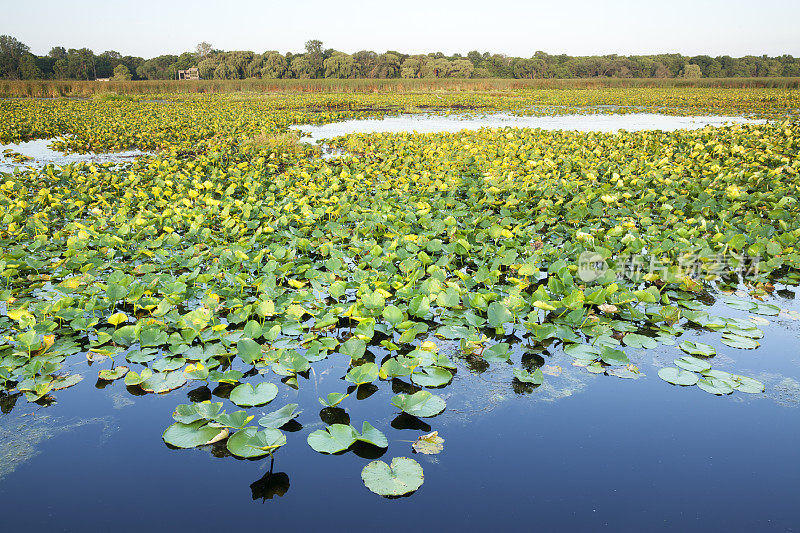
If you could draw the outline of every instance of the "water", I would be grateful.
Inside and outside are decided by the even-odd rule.
[[[141,531],[143,527],[174,531],[209,530],[226,527],[342,531],[360,528],[386,531],[523,529],[585,531],[790,531],[798,529],[797,488],[800,483],[800,423],[800,355],[797,351],[800,324],[784,313],[762,328],[766,334],[758,350],[735,350],[718,343],[719,334],[687,332],[681,339],[709,342],[718,348],[713,367],[755,377],[766,382],[766,394],[713,396],[695,387],[679,388],[657,378],[656,369],[683,354],[675,347],[627,351],[646,376],[636,381],[588,374],[557,349],[545,357],[547,365],[563,369],[559,376],[546,375],[544,386],[528,390],[511,386],[511,365],[493,364],[483,373],[472,372],[462,359],[453,383],[437,392],[447,398],[449,408],[437,417],[419,420],[397,414],[388,401],[401,386],[381,381],[368,399],[351,395],[342,404],[356,428],[366,419],[386,434],[391,444],[385,453],[367,447],[335,456],[317,454],[304,442],[309,432],[323,427],[317,397],[343,388],[348,359],[338,354],[313,365],[316,371],[300,382],[299,392],[280,385],[279,397],[267,406],[247,410],[257,418],[292,401],[301,405],[300,425],[283,429],[289,442],[275,454],[275,460],[239,460],[225,454],[223,445],[191,450],[170,450],[160,439],[176,404],[210,397],[211,392],[195,382],[165,396],[135,396],[119,381],[98,390],[92,377],[109,362],[88,366],[79,355],[72,370],[87,376],[78,386],[55,393],[57,404],[44,408],[21,400],[0,418],[0,498],[5,529]],[[396,456],[412,456],[425,468],[425,482],[414,495],[386,500],[367,491],[360,479],[361,467],[378,456],[387,461]],[[444,451],[435,456],[411,455],[410,442],[433,429],[445,438]],[[712,309],[714,315],[745,318],[746,314],[717,303]],[[797,310],[794,291],[784,291],[779,307]],[[238,409],[225,399],[228,412]]]
[[[71,154],[65,154],[50,148],[51,139],[40,139],[14,144],[0,144],[0,172],[12,172],[16,168],[23,169],[27,167],[41,168],[50,163],[60,166],[80,162],[88,162],[103,163],[107,162],[118,163],[128,162],[147,153],[139,150],[133,150],[105,153]],[[33,159],[29,161],[15,162],[11,157],[4,157],[3,152],[8,149]]]
[[[541,128],[547,130],[568,130],[606,132],[614,132],[624,129],[628,131],[651,130],[671,131],[681,129],[697,129],[709,126],[721,126],[727,123],[740,123],[759,124],[767,121],[729,116],[674,116],[649,113],[611,114],[583,114],[544,116],[520,116],[501,113],[482,115],[459,115],[405,114],[377,119],[351,120],[320,125],[297,125],[291,127],[309,134],[311,142],[354,133],[397,132],[413,131],[420,133],[453,132],[464,130],[474,130],[485,127]]]

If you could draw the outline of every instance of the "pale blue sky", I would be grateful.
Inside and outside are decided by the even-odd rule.
[[[800,55],[800,0],[672,0],[658,3],[632,0],[563,0],[518,2],[509,0],[465,1],[406,0],[402,2],[294,0],[168,1],[143,0],[135,2],[108,0],[0,0],[0,34],[11,34],[30,46],[34,53],[44,54],[54,45],[76,48],[87,46],[97,53],[107,50],[146,57],[190,50],[203,39],[224,50],[301,51],[306,40],[318,37],[328,47],[352,53],[366,48],[380,52],[390,49],[411,53],[436,51],[465,53],[474,49],[529,57],[537,50],[575,55],[624,54],[645,54],[665,52],[719,55]]]

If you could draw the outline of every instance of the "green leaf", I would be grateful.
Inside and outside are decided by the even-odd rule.
[[[445,409],[446,403],[444,399],[427,391],[420,391],[410,395],[404,394],[398,394],[391,399],[392,405],[413,416],[422,417],[432,417],[437,415]]]
[[[449,371],[442,368],[431,366],[426,366],[424,367],[418,367],[416,371],[411,376],[412,382],[423,387],[440,387],[446,385],[451,381],[453,376]]]
[[[698,355],[706,357],[710,357],[716,355],[716,349],[710,345],[702,343],[696,343],[689,341],[684,341],[679,344],[679,348],[683,351],[691,355]]]
[[[263,382],[254,386],[250,383],[246,383],[239,385],[232,390],[230,394],[230,400],[237,405],[241,407],[249,407],[263,405],[273,400],[277,396],[278,388],[274,383]]]
[[[341,345],[340,349],[341,353],[350,357],[351,361],[359,360],[364,356],[366,348],[366,343],[362,340],[352,336],[348,341]]]
[[[609,365],[626,365],[631,363],[625,352],[604,345],[601,349],[601,358],[603,362]]]
[[[704,360],[691,356],[685,356],[674,360],[674,364],[678,367],[688,371],[697,372],[702,372],[711,369],[711,364]]]
[[[524,369],[520,368],[514,368],[512,372],[513,372],[514,378],[523,383],[529,383],[537,385],[541,385],[544,380],[544,376],[540,368],[535,369],[533,373],[531,373]]]
[[[698,381],[698,376],[695,374],[682,369],[671,367],[667,367],[659,370],[658,373],[659,377],[664,380],[675,385],[688,386],[695,385]]]
[[[646,336],[633,333],[629,333],[623,337],[623,341],[625,345],[635,348],[639,348],[650,349],[654,348],[658,346],[658,342],[654,339]]]
[[[291,403],[275,411],[271,412],[259,419],[258,424],[263,427],[273,428],[278,429],[299,415],[301,411],[296,411],[298,404]]]
[[[275,450],[286,443],[286,437],[277,429],[269,428],[259,431],[254,427],[246,427],[233,434],[227,441],[227,449],[234,455],[245,458],[250,458],[261,457],[265,455],[270,454]]]
[[[383,311],[383,318],[393,326],[397,326],[397,325],[405,320],[405,314],[399,308],[394,305],[390,304]]]
[[[359,436],[355,429],[350,425],[338,424],[334,424],[324,429],[315,431],[308,435],[307,440],[310,447],[316,451],[322,453],[334,454],[345,450],[355,443]]]
[[[506,306],[499,302],[492,302],[488,308],[488,321],[489,325],[496,328],[500,327],[504,324],[513,321],[513,316]]]
[[[361,433],[356,440],[373,445],[380,448],[384,448],[388,447],[388,440],[385,435],[385,434],[375,428],[368,422],[363,421]]]
[[[99,379],[107,381],[113,381],[121,378],[125,376],[128,372],[129,368],[125,366],[118,366],[113,369],[99,371],[98,374]]]
[[[319,398],[320,404],[326,407],[335,407],[338,405],[349,395],[340,393],[333,392],[328,394],[325,399]]]
[[[366,487],[371,491],[382,496],[401,496],[416,491],[422,484],[424,480],[423,469],[415,460],[403,457],[393,458],[390,465],[382,461],[372,461],[363,468],[361,476]]]
[[[510,360],[510,344],[506,343],[498,343],[484,350],[482,355],[485,360],[489,362],[504,362]]]
[[[730,383],[724,380],[712,378],[702,378],[697,381],[698,387],[706,392],[717,395],[725,395],[733,393],[734,388]]]
[[[412,449],[417,453],[419,453],[431,455],[440,453],[443,449],[444,439],[438,436],[438,431],[433,431],[435,432],[420,436],[412,445]]]
[[[754,349],[760,346],[760,343],[754,339],[733,334],[724,334],[721,339],[722,343],[733,348],[746,349]]]
[[[247,365],[252,365],[263,357],[260,344],[249,338],[243,338],[237,342],[237,353],[240,359]]]
[[[364,384],[371,383],[377,379],[380,368],[374,363],[368,362],[352,368],[346,373],[345,380],[358,386]]]
[[[217,440],[223,438],[228,435],[228,430],[223,428],[213,427],[206,425],[206,420],[200,420],[187,424],[177,422],[168,427],[164,432],[162,436],[166,443],[179,448],[190,448],[212,443]]]

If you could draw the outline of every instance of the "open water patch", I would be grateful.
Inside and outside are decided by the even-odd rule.
[[[137,157],[148,155],[148,152],[137,150],[130,150],[102,153],[86,153],[82,154],[74,153],[66,154],[50,148],[51,139],[39,139],[15,144],[0,144],[0,172],[13,172],[15,168],[23,169],[29,167],[39,169],[51,164],[62,166],[79,162],[106,163],[114,163],[121,164],[133,161]]]
[[[632,131],[652,130],[671,131],[683,129],[699,129],[709,126],[722,126],[726,124],[764,124],[765,120],[731,116],[677,116],[652,113],[602,114],[569,114],[549,116],[521,116],[503,113],[481,115],[469,114],[441,115],[430,113],[387,116],[381,119],[357,119],[318,125],[292,125],[292,129],[303,131],[313,142],[350,134],[417,132],[422,133],[456,132],[464,130],[475,130],[483,128],[540,128],[546,130],[566,130],[613,133],[621,130]]]

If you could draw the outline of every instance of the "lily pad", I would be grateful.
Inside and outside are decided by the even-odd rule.
[[[541,385],[544,381],[544,377],[543,373],[540,368],[536,368],[532,373],[524,369],[520,368],[514,368],[512,372],[514,376],[514,378],[523,383],[529,383],[537,385]]]
[[[235,455],[244,458],[252,458],[261,457],[271,453],[286,443],[286,438],[284,434],[278,430],[273,428],[267,428],[261,431],[256,428],[251,426],[242,429],[233,434],[228,440],[226,444],[229,451]]]
[[[698,381],[698,376],[691,372],[679,368],[669,367],[659,369],[658,373],[659,377],[664,380],[675,385],[688,386],[695,385]]]
[[[691,372],[702,372],[711,368],[711,364],[704,360],[691,356],[685,356],[674,360],[674,364],[678,367]]]
[[[433,431],[435,432],[420,436],[412,445],[413,452],[431,455],[440,453],[443,449],[444,439],[438,436],[438,431]]]
[[[359,435],[352,426],[343,424],[334,424],[324,429],[315,431],[308,435],[307,440],[310,447],[316,451],[322,453],[334,454],[345,450],[358,440]]]
[[[411,381],[416,384],[423,387],[441,387],[447,384],[452,380],[453,376],[448,370],[442,368],[431,366],[419,367],[411,376]]]
[[[254,386],[250,383],[240,384],[232,390],[229,398],[232,402],[241,407],[249,407],[263,405],[273,400],[278,395],[278,388],[274,383],[262,382]]]
[[[413,416],[422,417],[432,417],[437,415],[445,409],[446,403],[444,399],[427,391],[419,391],[411,395],[405,394],[400,394],[393,397],[391,403],[404,412]]]
[[[179,448],[191,448],[216,442],[225,438],[228,434],[228,430],[225,428],[212,427],[207,425],[205,420],[198,420],[189,424],[177,422],[168,427],[163,434],[163,439],[166,443]]]
[[[361,476],[366,487],[373,492],[382,496],[401,496],[416,491],[423,484],[424,476],[422,467],[412,459],[404,457],[393,458],[390,465],[382,461],[372,461],[363,468]]]
[[[263,427],[278,429],[299,415],[301,411],[297,411],[298,404],[290,403],[275,411],[271,412],[259,419],[258,424]]]

